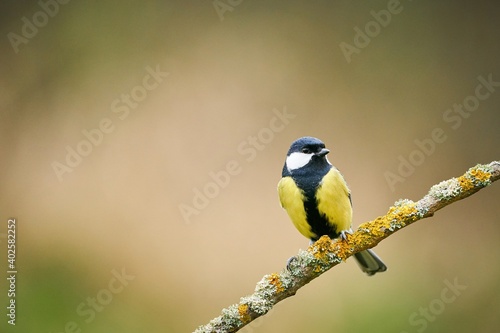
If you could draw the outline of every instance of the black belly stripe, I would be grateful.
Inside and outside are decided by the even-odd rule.
[[[321,236],[326,235],[333,239],[340,236],[335,225],[330,224],[326,217],[318,211],[318,204],[315,195],[317,189],[320,185],[322,178],[327,174],[331,167],[316,172],[313,174],[309,171],[307,174],[297,173],[292,176],[298,187],[302,189],[306,200],[304,203],[304,207],[306,214],[307,221],[311,228],[311,231],[316,235],[310,239],[316,242]]]
[[[317,208],[318,204],[315,198],[307,196],[307,200],[304,204],[308,224],[311,226],[311,230],[316,236],[310,239],[314,241],[319,239],[322,235],[327,235],[331,238],[337,238],[339,235],[336,230],[336,226],[330,224],[325,216],[319,212]]]

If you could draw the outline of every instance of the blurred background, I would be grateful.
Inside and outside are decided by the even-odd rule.
[[[496,2],[371,1],[363,4],[353,1],[275,1],[158,1],[88,2],[43,0],[39,2],[2,2],[0,72],[0,150],[0,239],[2,276],[7,276],[7,220],[13,216],[17,221],[16,326],[7,324],[7,279],[0,279],[1,332],[190,332],[220,314],[220,310],[252,292],[263,275],[282,270],[288,258],[308,246],[279,205],[276,188],[288,146],[298,137],[309,135],[321,138],[332,151],[328,159],[342,171],[353,193],[354,226],[383,214],[399,198],[420,199],[433,184],[462,174],[471,166],[500,159],[500,86],[479,87],[481,80],[500,82],[500,29]],[[242,332],[459,332],[496,332],[499,325],[500,184],[495,184],[382,241],[375,249],[390,269],[368,279],[351,260],[319,277]],[[445,139],[429,144],[435,129],[441,129]],[[452,108],[465,102],[470,104],[459,113]],[[409,170],[399,166],[404,159],[413,165]],[[427,142],[427,152],[414,142]],[[477,88],[483,99],[473,98]]]

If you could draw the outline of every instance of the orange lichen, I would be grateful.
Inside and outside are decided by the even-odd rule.
[[[361,249],[370,248],[380,241],[380,238],[384,238],[393,232],[423,217],[422,212],[418,210],[416,203],[410,200],[404,200],[399,200],[394,206],[390,208],[387,214],[379,217],[372,221],[361,224],[356,232],[352,233],[345,233],[345,239],[338,239],[333,241],[327,236],[323,236],[308,248],[308,252],[312,254],[316,260],[316,264],[313,268],[314,272],[321,272],[329,268],[332,263],[340,260],[344,261],[354,253]]]
[[[315,257],[324,261],[328,259],[326,254],[334,252],[336,256],[344,262],[353,252],[354,248],[350,245],[356,242],[357,237],[353,234],[346,232],[344,235],[346,239],[339,238],[335,241],[330,240],[330,238],[324,237],[320,238],[322,241],[321,246],[315,254],[314,252]]]
[[[348,256],[352,254],[352,248],[349,247],[347,242],[343,241],[339,242],[337,242],[335,247],[337,256],[343,261],[345,261],[346,260]]]
[[[311,246],[310,246],[308,250],[313,253],[316,259],[321,260],[326,262],[328,261],[327,254],[333,251],[333,248],[331,239],[327,236],[322,236],[322,237]]]
[[[482,182],[486,182],[490,180],[491,177],[491,173],[478,169],[471,169],[469,172],[470,175],[476,179]]]
[[[390,207],[386,215],[378,217],[374,220],[361,224],[358,229],[363,231],[363,233],[358,232],[353,235],[355,237],[354,242],[358,245],[364,246],[371,242],[373,236],[380,237],[385,236],[387,232],[402,228],[407,224],[416,220],[419,219],[419,214],[417,210],[416,205],[414,202],[407,200],[401,200],[396,203],[395,206]]]
[[[282,283],[280,279],[280,277],[277,273],[273,273],[268,277],[268,281],[273,285],[276,287],[276,292],[279,293],[283,292],[284,290],[283,284]]]
[[[464,192],[470,190],[479,185],[488,185],[492,176],[490,172],[484,170],[479,166],[475,166],[477,167],[472,168],[464,175],[457,178],[459,185]]]
[[[417,212],[414,201],[409,203],[405,203],[401,205],[391,207],[387,215],[391,220],[388,222],[392,222],[395,220],[403,222],[406,219],[410,217],[414,217]]]
[[[243,323],[247,323],[251,321],[251,318],[248,312],[249,308],[247,304],[240,304],[238,307],[238,311],[240,318]]]
[[[459,184],[463,191],[467,191],[475,187],[472,181],[468,177],[464,176],[461,176],[457,178]]]
[[[374,220],[360,225],[360,229],[361,228],[367,232],[363,233],[363,237],[362,241],[365,241],[371,238],[372,234],[374,236],[380,237],[384,235],[385,234],[384,230],[386,229],[388,224],[389,224],[387,216],[382,216],[378,217]]]

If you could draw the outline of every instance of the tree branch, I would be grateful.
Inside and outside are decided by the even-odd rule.
[[[389,210],[387,214],[360,225],[356,231],[345,240],[331,240],[327,236],[323,236],[306,250],[301,250],[289,266],[289,270],[285,269],[280,272],[266,275],[257,284],[253,294],[241,298],[239,304],[234,304],[222,310],[222,314],[205,325],[198,328],[194,333],[203,333],[212,332],[223,333],[236,332],[247,324],[270,311],[275,304],[293,295],[303,286],[356,253],[375,246],[381,241],[401,229],[421,219],[433,216],[436,211],[456,201],[466,198],[492,183],[500,178],[500,161],[494,161],[485,165],[477,165],[458,178],[449,179],[431,187],[429,193],[416,203],[407,199],[398,200]]]

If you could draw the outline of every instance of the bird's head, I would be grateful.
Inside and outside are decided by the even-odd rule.
[[[319,167],[329,165],[331,165],[326,156],[330,151],[325,148],[325,144],[319,139],[312,137],[303,137],[294,141],[291,145],[289,151],[288,151],[284,169],[291,173],[295,170],[300,169],[306,166],[312,166],[316,165]]]

